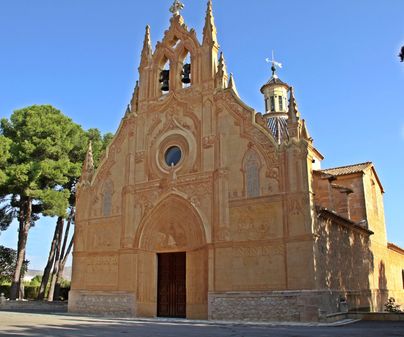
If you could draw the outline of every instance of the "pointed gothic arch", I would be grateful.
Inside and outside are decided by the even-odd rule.
[[[109,179],[105,181],[105,182],[102,186],[101,194],[102,196],[102,215],[106,217],[111,215],[112,211],[112,198],[114,191],[114,187],[113,183],[111,179]]]
[[[206,234],[201,215],[193,205],[181,195],[176,193],[171,193],[159,202],[142,221],[136,234],[134,246],[142,250],[156,252],[185,251],[198,249],[206,245]]]
[[[178,59],[177,57],[178,63],[178,68],[180,71],[179,75],[180,75],[179,79],[182,83],[182,88],[186,88],[192,85],[193,76],[192,75],[192,70],[193,58],[192,54],[185,46],[181,45],[179,47]]]
[[[262,166],[260,158],[257,152],[253,149],[249,148],[246,152],[243,158],[242,164],[242,168],[244,184],[244,194],[247,198],[256,197],[260,196],[261,192],[260,172]]]

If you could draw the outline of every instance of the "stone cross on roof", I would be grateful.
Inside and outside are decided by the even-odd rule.
[[[174,14],[172,15],[180,15],[180,11],[185,7],[184,4],[179,1],[180,0],[175,0],[173,4],[170,8],[170,12]]]

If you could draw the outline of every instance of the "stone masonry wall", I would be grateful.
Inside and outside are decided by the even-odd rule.
[[[136,316],[135,303],[135,295],[130,293],[117,292],[87,291],[73,291],[75,290],[69,292],[69,298],[68,311],[76,313],[89,313],[107,316],[124,317],[131,317]]]
[[[317,321],[327,314],[343,310],[338,304],[338,299],[342,295],[337,292],[301,290],[303,291],[284,291],[262,292],[242,292],[220,293],[209,293],[209,319],[216,320],[239,321]]]

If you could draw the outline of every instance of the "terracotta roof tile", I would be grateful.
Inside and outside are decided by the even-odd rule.
[[[339,167],[326,169],[321,170],[321,172],[337,176],[340,175],[344,175],[362,172],[363,171],[367,168],[371,166],[373,164],[370,162],[364,162],[366,163],[362,163]]]

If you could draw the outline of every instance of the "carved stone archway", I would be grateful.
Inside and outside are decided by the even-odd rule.
[[[186,252],[186,316],[193,319],[202,318],[207,318],[207,290],[208,274],[206,236],[202,220],[197,211],[188,200],[177,194],[170,194],[156,205],[142,223],[136,236],[135,245],[138,249],[137,267],[137,278],[138,282],[137,293],[138,316],[156,316],[157,304],[157,253]]]

